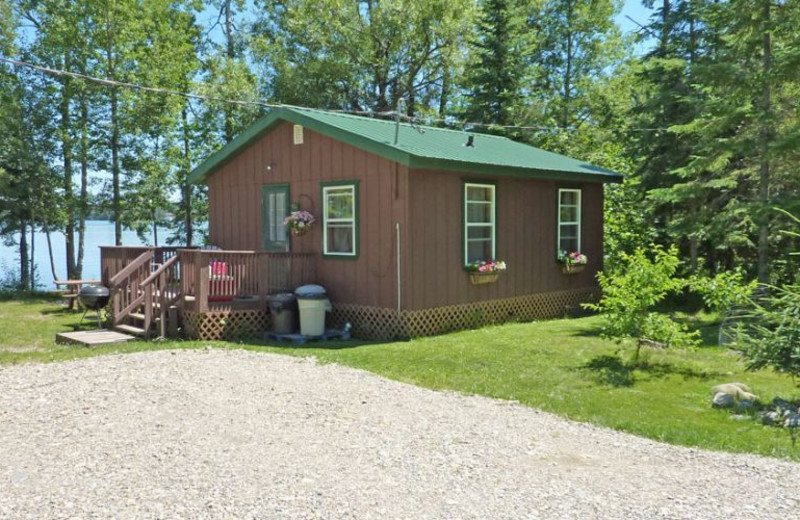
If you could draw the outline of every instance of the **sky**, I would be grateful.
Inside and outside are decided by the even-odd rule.
[[[646,25],[651,12],[651,10],[646,8],[642,5],[642,0],[624,0],[624,4],[621,13],[617,16],[616,20],[624,32],[634,32],[638,27],[636,24],[626,17],[626,15],[633,19],[641,25]]]

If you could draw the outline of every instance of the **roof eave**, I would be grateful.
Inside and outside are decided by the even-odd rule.
[[[516,167],[505,166],[441,159],[426,157],[414,156],[408,166],[415,169],[431,169],[497,176],[504,176],[550,180],[560,180],[574,182],[622,183],[624,179],[623,175],[612,171],[598,169],[598,173]]]

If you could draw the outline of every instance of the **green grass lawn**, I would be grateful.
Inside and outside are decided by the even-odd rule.
[[[642,351],[644,362],[634,369],[620,359],[628,359],[631,347],[623,347],[622,358],[616,354],[622,347],[599,337],[600,318],[595,317],[498,326],[405,342],[383,343],[342,342],[325,344],[329,348],[275,346],[267,343],[197,342],[183,341],[139,342],[96,348],[55,345],[55,333],[71,330],[81,314],[66,310],[54,299],[36,298],[21,300],[0,301],[0,364],[62,360],[108,353],[197,347],[243,348],[301,356],[316,356],[319,360],[360,368],[389,378],[421,386],[513,400],[575,420],[584,421],[675,444],[720,450],[755,453],[800,461],[800,446],[794,448],[786,431],[762,426],[754,421],[733,420],[729,413],[710,408],[710,387],[718,383],[738,381],[748,384],[765,402],[776,396],[794,398],[799,393],[789,378],[766,371],[746,373],[740,360],[728,350],[712,346],[691,350]],[[715,336],[713,325],[698,318],[697,323],[708,342]]]

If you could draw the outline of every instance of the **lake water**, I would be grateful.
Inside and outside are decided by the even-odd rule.
[[[100,279],[100,246],[114,245],[114,223],[106,221],[93,220],[86,223],[86,235],[83,276],[84,279]],[[45,233],[35,233],[35,256],[36,270],[39,286],[44,289],[54,289],[53,280],[49,263],[47,243]],[[52,232],[51,236],[57,276],[61,279],[66,277],[66,252],[64,237],[62,233]],[[1,270],[12,269],[18,272],[18,248],[6,246],[0,243],[0,266]],[[128,246],[145,245],[134,231],[123,229],[122,244]],[[163,229],[158,230],[159,245],[164,245],[169,232]],[[149,237],[150,244],[152,244],[152,237]]]

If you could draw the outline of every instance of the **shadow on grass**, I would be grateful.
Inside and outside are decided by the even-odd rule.
[[[703,324],[694,328],[694,330],[698,330],[700,334],[702,345],[712,347],[719,346],[719,324],[716,323],[712,324]]]
[[[63,296],[57,293],[49,292],[12,291],[0,291],[0,302],[8,302],[12,301],[28,305],[34,305],[44,303],[52,302],[56,303],[63,299]]]
[[[677,322],[686,325],[690,331],[699,331],[702,346],[711,347],[716,347],[719,343],[719,333],[720,323],[716,321],[703,320],[696,315],[672,315],[673,319]]]
[[[578,368],[595,372],[595,379],[599,384],[608,385],[616,387],[630,387],[635,383],[634,370],[630,364],[625,362],[617,356],[613,355],[602,355],[594,358]]]
[[[301,344],[288,340],[280,342],[272,339],[242,339],[238,340],[232,339],[230,340],[222,340],[229,344],[238,344],[244,347],[266,347],[280,349],[293,350],[297,349],[304,350],[311,350],[315,349],[326,350],[335,350],[358,349],[369,347],[375,347],[387,344],[392,342],[386,341],[371,341],[354,339],[350,340],[339,340],[333,339],[325,341],[314,340],[310,340],[303,344]],[[198,341],[196,340],[185,340],[188,341]]]
[[[570,334],[575,337],[591,337],[596,338],[601,336],[602,330],[602,326],[593,326],[589,327],[573,332],[575,333]]]
[[[40,313],[43,315],[68,316],[76,315],[79,316],[82,314],[82,311],[75,309],[71,309],[67,307],[63,306],[59,306],[51,309],[50,308],[41,310]]]
[[[599,384],[617,387],[630,387],[635,384],[637,372],[649,378],[663,378],[674,375],[678,375],[686,379],[706,380],[724,375],[722,372],[701,370],[691,367],[665,362],[654,363],[644,359],[636,361],[625,361],[616,355],[602,355],[594,358],[578,368],[584,370],[594,372],[595,381]]]

